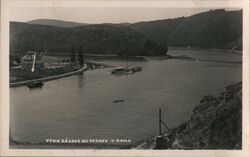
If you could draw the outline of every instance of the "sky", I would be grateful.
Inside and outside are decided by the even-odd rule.
[[[100,7],[56,7],[58,8],[49,7],[51,8],[45,7],[29,8],[25,7],[17,7],[19,8],[14,8],[10,10],[10,21],[26,22],[31,20],[40,19],[55,19],[60,20],[77,22],[84,23],[96,24],[101,23],[122,23],[126,22],[133,23],[143,21],[150,21],[162,19],[166,19],[180,17],[185,16],[185,17],[202,12],[208,11],[213,8],[153,8],[128,8],[120,7],[122,8],[112,7],[114,8]]]

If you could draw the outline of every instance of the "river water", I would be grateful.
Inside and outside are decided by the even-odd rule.
[[[145,60],[130,60],[127,62],[123,60],[115,60],[107,59],[91,60],[96,62],[116,66],[123,66],[127,64],[131,66],[136,66],[141,65],[144,71],[129,75],[110,75],[111,68],[98,69],[86,71],[83,75],[77,75],[47,82],[44,85],[41,89],[35,89],[31,90],[25,86],[10,89],[10,119],[11,135],[14,140],[28,142],[45,142],[45,139],[54,138],[87,139],[93,138],[98,139],[130,139],[133,143],[150,136],[158,135],[158,108],[162,107],[162,119],[170,128],[176,126],[189,119],[193,109],[199,102],[204,95],[212,94],[213,95],[218,94],[223,90],[225,86],[241,81],[242,77],[242,66],[241,62],[242,58],[241,54],[237,54],[200,50],[171,50],[169,54],[176,55],[185,55],[197,58],[197,60],[167,59],[169,60],[153,58]],[[112,102],[117,99],[123,99],[125,102],[115,103]]]

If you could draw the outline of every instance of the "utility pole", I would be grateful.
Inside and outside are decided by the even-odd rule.
[[[162,135],[161,128],[161,121],[162,123],[161,116],[161,108],[159,108],[159,135]]]

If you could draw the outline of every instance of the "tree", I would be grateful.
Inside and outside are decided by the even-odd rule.
[[[161,56],[162,54],[163,56],[166,55],[167,57],[168,48],[168,44],[163,44],[159,46],[163,47],[162,48]]]
[[[79,50],[78,51],[78,57],[79,65],[82,67],[84,65],[84,61],[83,52],[82,45],[81,45]]]
[[[72,44],[71,51],[71,62],[75,62],[75,51],[73,46]]]
[[[168,51],[168,45],[166,45],[165,50],[166,53],[164,54],[167,55]]]

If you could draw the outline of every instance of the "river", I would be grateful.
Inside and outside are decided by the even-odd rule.
[[[100,59],[91,61],[116,66],[125,66],[123,65],[137,66],[142,65],[143,71],[129,75],[110,75],[111,68],[98,69],[86,71],[83,75],[76,75],[69,77],[51,81],[45,83],[41,89],[35,89],[31,90],[25,86],[10,88],[10,119],[11,135],[14,140],[29,142],[45,142],[45,139],[52,138],[91,139],[129,139],[133,143],[158,134],[158,108],[162,107],[162,120],[171,128],[176,126],[189,119],[193,109],[199,102],[204,95],[215,95],[223,91],[224,87],[242,80],[242,66],[241,62],[242,58],[241,54],[226,53],[213,51],[199,50],[170,50],[169,54],[176,55],[185,55],[197,58],[196,60],[168,59],[151,58],[146,60],[132,60],[126,61],[122,60]],[[115,103],[112,102],[117,99],[123,99],[125,102]]]

